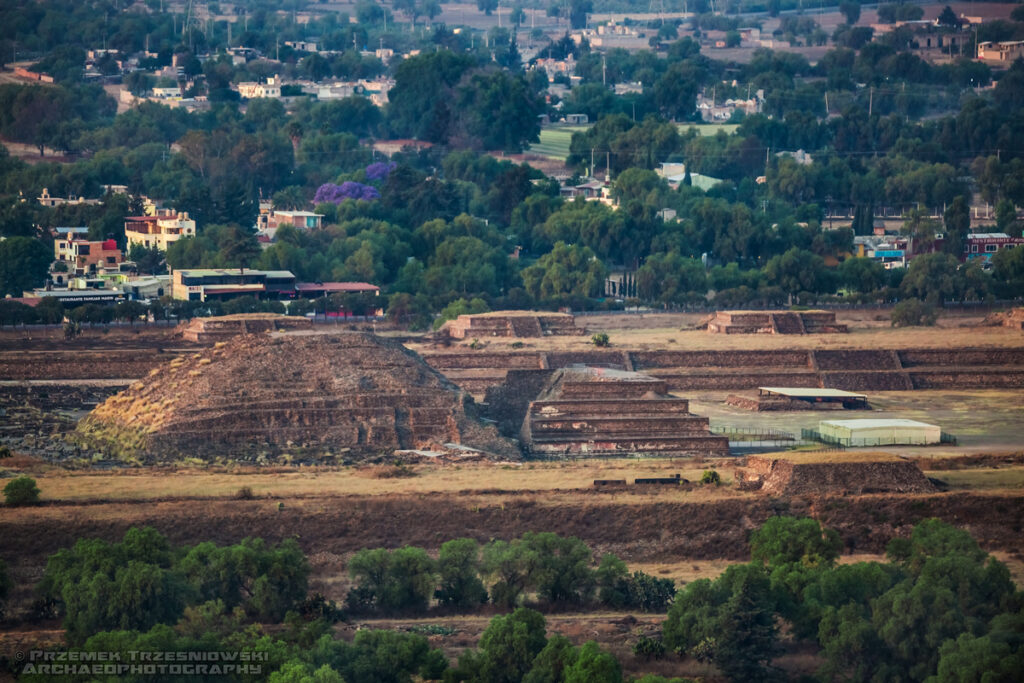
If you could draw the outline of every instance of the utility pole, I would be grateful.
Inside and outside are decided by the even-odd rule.
[[[593,148],[592,147],[591,154],[590,176],[593,177],[594,173],[594,157],[595,149]]]
[[[872,114],[873,108],[873,85],[869,90],[869,119]]]
[[[606,57],[602,56],[602,80],[605,87],[607,86],[607,80]]]

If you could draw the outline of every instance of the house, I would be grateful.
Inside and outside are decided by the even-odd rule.
[[[1005,233],[969,233],[964,240],[964,251],[961,260],[966,261],[981,259],[987,262],[991,259],[992,255],[1003,249],[1008,249],[1024,245],[1024,238],[1014,238]]]
[[[174,271],[171,282],[172,298],[179,300],[198,301],[221,300],[244,296],[269,299],[288,299],[295,295],[296,277],[289,271],[265,271],[242,269],[194,269]]]
[[[50,208],[65,205],[77,205],[81,204],[96,205],[102,204],[102,201],[98,199],[86,199],[81,196],[77,198],[70,197],[66,198],[53,196],[50,195],[47,188],[44,188],[41,195],[37,199],[40,205]]]
[[[128,279],[121,284],[121,288],[125,295],[134,300],[148,300],[160,298],[170,291],[170,275],[164,275],[152,276],[146,276]]]
[[[377,140],[372,143],[373,150],[389,156],[405,151],[411,151],[415,152],[425,150],[431,148],[434,144],[429,142],[411,139],[396,139],[394,140]]]
[[[318,42],[313,40],[303,40],[299,41],[285,41],[285,45],[297,51],[315,53],[319,51]]]
[[[241,82],[234,86],[234,89],[238,91],[240,96],[245,99],[266,98],[271,98],[275,99],[281,97],[281,83],[279,77],[276,76],[272,77],[268,77],[266,83],[250,82]]]
[[[911,241],[907,236],[881,235],[854,236],[854,256],[868,258],[881,262],[886,269],[905,268],[911,257]]]
[[[567,114],[563,117],[562,122],[569,125],[585,125],[589,123],[589,118],[587,114]]]
[[[278,211],[272,210],[266,213],[261,212],[257,219],[256,230],[260,235],[268,237],[270,241],[274,240],[277,229],[284,226],[290,226],[300,229],[322,229],[324,215],[306,211]]]
[[[166,251],[169,244],[183,237],[194,237],[196,233],[196,222],[190,219],[187,211],[180,214],[173,212],[159,209],[155,215],[127,217],[125,221],[125,231],[129,248],[136,245],[148,248],[156,248],[162,251]]]
[[[661,164],[660,168],[654,170],[656,173],[667,181],[672,189],[677,189],[682,185],[686,183],[687,171],[685,163],[671,162],[666,162]],[[713,187],[724,180],[696,173],[689,173],[690,185],[706,192]]]
[[[637,81],[635,82],[616,83],[614,86],[614,91],[616,95],[639,94],[643,94],[644,90],[643,82]]]
[[[55,240],[59,240],[73,237],[77,239],[86,239],[88,235],[88,226],[78,226],[76,227],[55,227],[50,230],[51,235]]]
[[[996,42],[986,41],[978,44],[977,49],[977,56],[978,60],[1003,62],[1008,64],[1023,56],[1024,58],[1024,41],[1004,41]]]
[[[55,260],[68,264],[69,273],[78,274],[95,273],[100,269],[104,269],[108,266],[115,266],[123,261],[123,254],[113,239],[101,241],[92,241],[77,239],[72,235],[66,238],[55,241],[54,246]]]

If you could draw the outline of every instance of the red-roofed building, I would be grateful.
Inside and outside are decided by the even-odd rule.
[[[123,254],[113,239],[102,241],[93,241],[74,239],[74,235],[54,242],[55,261],[67,263],[71,275],[82,275],[95,273],[100,269],[104,269],[118,265],[123,261]]]

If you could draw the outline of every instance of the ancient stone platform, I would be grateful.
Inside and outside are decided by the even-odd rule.
[[[847,326],[836,322],[835,312],[818,310],[812,311],[783,311],[719,311],[707,325],[707,330],[712,333],[727,334],[797,334],[844,333],[848,331]]]
[[[519,456],[518,449],[476,418],[476,407],[470,396],[425,364],[419,356],[398,344],[367,333],[347,332],[296,336],[240,335],[197,354],[176,358],[102,404],[80,422],[74,436],[78,444],[111,456],[143,462],[164,462],[184,458],[247,460],[288,454],[295,459],[314,461],[326,457],[348,461],[389,454],[398,449],[440,448],[446,443],[462,444],[508,458]]]
[[[575,336],[584,334],[584,329],[576,327],[574,318],[571,314],[522,311],[498,311],[492,313],[461,315],[456,319],[447,322],[440,328],[439,333],[446,334],[453,339],[492,337],[520,337],[525,338],[549,336]]]
[[[203,318],[195,318],[179,326],[182,338],[188,341],[203,343],[222,341],[240,334],[251,334],[295,330],[308,330],[312,328],[311,321],[303,317],[281,315],[262,313],[255,313]]]
[[[526,451],[535,456],[674,455],[729,456],[727,437],[710,434],[708,419],[690,413],[688,401],[670,396],[665,381],[639,373],[580,366],[555,371],[536,399],[529,404],[522,426],[520,437]]]
[[[748,456],[746,466],[735,471],[735,479],[739,488],[746,490],[757,490],[776,495],[793,495],[835,493],[840,494],[847,493],[854,494],[891,492],[906,493],[925,493],[935,491],[934,487],[913,461],[893,455],[880,453],[829,452],[831,453],[779,454]]]

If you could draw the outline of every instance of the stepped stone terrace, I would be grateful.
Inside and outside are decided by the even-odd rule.
[[[527,452],[535,456],[559,457],[633,455],[687,455],[728,456],[729,452],[727,437],[710,434],[708,419],[689,413],[689,401],[669,396],[665,381],[639,373],[592,367],[578,366],[555,371],[537,399],[529,404],[520,435]]]
[[[708,332],[722,334],[797,334],[844,333],[848,331],[847,326],[836,322],[835,312],[817,310],[813,311],[719,311],[712,320],[707,323]]]
[[[584,334],[584,330],[576,327],[573,315],[562,313],[542,313],[526,311],[500,311],[492,313],[461,315],[456,319],[445,323],[439,331],[453,339],[461,339],[478,337],[520,337],[525,338],[549,336],[575,336]]]

